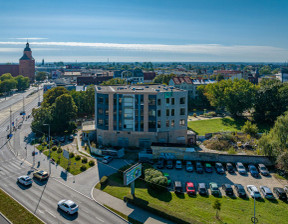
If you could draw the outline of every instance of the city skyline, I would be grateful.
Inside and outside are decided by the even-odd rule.
[[[288,8],[288,1],[277,1],[277,5],[271,1],[249,1],[233,2],[224,0],[216,1],[156,1],[110,1],[106,3],[99,1],[91,1],[79,2],[75,1],[47,2],[37,2],[29,0],[25,2],[18,1],[1,3],[3,11],[0,17],[3,22],[0,26],[2,33],[0,40],[0,63],[17,62],[22,52],[23,47],[27,38],[34,53],[35,61],[40,62],[43,57],[45,61],[84,62],[106,62],[109,57],[109,62],[125,62],[144,61],[161,62],[166,61],[195,62],[283,62],[288,60],[288,45],[287,41],[288,31],[284,28],[288,21],[285,13]]]

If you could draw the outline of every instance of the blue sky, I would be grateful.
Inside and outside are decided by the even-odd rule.
[[[89,0],[57,0],[42,1],[28,0],[13,0],[0,3],[1,12],[0,17],[0,63],[17,62],[21,55],[27,38],[28,37],[35,60],[40,62],[43,58],[47,61],[107,61],[108,57],[110,61],[171,61],[258,62],[283,62],[288,60],[288,15],[288,0],[280,0],[177,0],[111,0],[107,1]]]

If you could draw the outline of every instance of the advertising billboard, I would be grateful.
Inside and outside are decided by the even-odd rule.
[[[134,181],[141,176],[142,170],[142,164],[140,163],[138,163],[134,165],[125,171],[124,172],[124,176],[123,174],[124,180],[124,185],[128,185],[132,182]]]

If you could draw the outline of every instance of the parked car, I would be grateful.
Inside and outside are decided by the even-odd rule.
[[[198,186],[198,191],[200,195],[207,195],[208,193],[206,186],[206,184],[204,183],[199,183]]]
[[[113,160],[113,157],[111,156],[105,156],[102,161],[103,163],[107,164]]]
[[[283,188],[275,187],[274,186],[273,191],[277,196],[278,198],[284,201],[288,200],[287,199],[287,196]]]
[[[166,168],[169,169],[173,169],[173,161],[171,160],[167,160]]]
[[[268,199],[275,199],[275,198],[271,190],[266,186],[260,186],[260,190],[265,198]]]
[[[64,211],[65,212],[70,215],[75,214],[77,212],[78,212],[79,207],[76,203],[71,200],[64,200],[66,199],[59,201],[58,204],[58,208]]]
[[[212,165],[209,163],[205,163],[205,172],[210,173],[212,173],[213,172]]]
[[[30,179],[32,178],[26,175],[22,176],[21,176],[17,178],[17,182],[19,182],[21,184],[26,185],[24,186],[32,185],[33,181],[34,180]]]
[[[220,191],[218,187],[217,183],[212,182],[210,183],[209,184],[209,185],[211,192],[212,195],[220,195]]]
[[[174,189],[175,193],[182,193],[183,189],[182,191],[182,186],[181,181],[174,181]]]
[[[191,161],[187,161],[186,164],[186,171],[191,172],[193,172],[193,166]]]
[[[185,186],[186,184],[186,191],[188,195],[196,195],[196,191],[194,185],[194,183],[190,182],[186,182]]]
[[[225,172],[223,165],[220,163],[216,163],[215,166],[216,172],[219,174],[224,174]]]
[[[236,164],[236,168],[239,174],[245,175],[247,172],[244,166],[241,162],[237,162]]]
[[[160,159],[160,161],[159,159],[156,165],[157,168],[159,169],[163,169],[164,167],[164,159]]]
[[[240,184],[235,184],[234,186],[238,195],[238,197],[246,198],[244,197],[246,197],[246,192],[244,187]]]
[[[258,164],[258,168],[260,172],[263,176],[269,176],[269,172],[265,165],[263,164]]]
[[[36,171],[33,173],[33,177],[34,177],[42,181],[43,180],[45,180],[49,178],[49,176],[48,172],[41,170],[40,171]]]
[[[234,193],[231,185],[229,184],[224,184],[223,183],[222,188],[225,192],[226,195],[230,195],[230,196],[234,195]]]
[[[59,140],[62,144],[63,143],[65,142],[65,137],[63,136],[64,137],[60,137]]]
[[[182,169],[182,161],[178,160],[177,159],[175,166],[176,169]]]
[[[169,174],[167,173],[163,173],[163,177],[164,175],[167,179],[167,183],[169,187],[171,184],[171,179]]]
[[[203,173],[203,167],[201,163],[202,162],[196,162],[196,172],[199,173]]]
[[[252,174],[250,175],[256,178],[259,177],[259,173],[255,166],[251,164],[248,166],[249,172]]]
[[[285,185],[284,188],[284,190],[287,194],[288,192],[288,185]]]
[[[261,195],[256,186],[252,185],[247,185],[247,190],[252,198],[258,199],[256,198],[261,198]]]
[[[226,166],[227,171],[230,173],[234,173],[235,170],[234,169],[233,165],[231,163],[227,163]]]

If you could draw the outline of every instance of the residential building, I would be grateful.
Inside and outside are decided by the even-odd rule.
[[[187,91],[164,85],[152,85],[120,86],[116,85],[114,86],[95,86],[95,120],[96,136],[98,144],[103,145],[107,145],[127,147],[127,146],[148,147],[153,143],[170,143],[187,144]]]
[[[288,82],[288,67],[282,67],[280,72],[277,74],[276,75],[277,79],[279,79],[282,83],[284,82]]]
[[[133,70],[118,70],[114,71],[114,78],[119,78],[124,79],[128,82],[132,84],[143,83],[144,81],[144,75],[141,69],[137,68]]]
[[[247,81],[248,77],[247,74],[241,71],[235,70],[214,70],[213,75],[223,75],[224,77],[224,79],[229,79],[233,80],[237,78],[238,79],[246,79]]]

